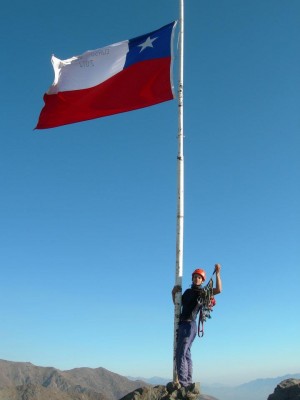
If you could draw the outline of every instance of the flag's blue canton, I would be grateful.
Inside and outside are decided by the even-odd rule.
[[[129,41],[129,50],[127,54],[124,69],[131,65],[141,61],[145,61],[151,59],[170,57],[171,53],[171,39],[173,27],[176,22],[173,22],[157,30],[130,40]],[[154,47],[145,47],[143,50],[142,44],[146,42],[149,37],[152,41],[153,39],[152,46]]]

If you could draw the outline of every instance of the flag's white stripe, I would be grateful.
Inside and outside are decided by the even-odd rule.
[[[102,48],[86,52],[79,56],[77,56],[64,60],[60,60],[53,55],[51,60],[53,65],[54,73],[54,81],[48,91],[48,94],[54,94],[63,91],[68,91],[84,89],[93,87],[105,81],[119,72],[123,69],[128,51],[128,40]]]

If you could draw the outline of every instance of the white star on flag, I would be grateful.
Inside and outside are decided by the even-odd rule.
[[[144,42],[137,46],[142,48],[141,49],[140,52],[142,52],[145,48],[150,47],[154,48],[153,47],[152,43],[157,39],[157,37],[152,39],[149,37],[148,37],[145,42]]]

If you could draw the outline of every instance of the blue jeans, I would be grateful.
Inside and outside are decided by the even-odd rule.
[[[196,321],[184,321],[179,323],[178,331],[177,336],[176,361],[176,365],[178,377],[179,381],[182,386],[189,386],[192,382],[192,370],[191,347],[197,333]]]

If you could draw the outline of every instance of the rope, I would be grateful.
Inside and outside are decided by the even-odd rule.
[[[204,334],[204,323],[207,319],[211,319],[211,315],[212,309],[216,302],[213,295],[213,281],[212,277],[211,277],[207,285],[203,288],[202,288],[200,296],[198,298],[198,303],[200,306],[199,318],[198,323],[198,336],[203,338]],[[214,270],[213,274],[216,272]]]

